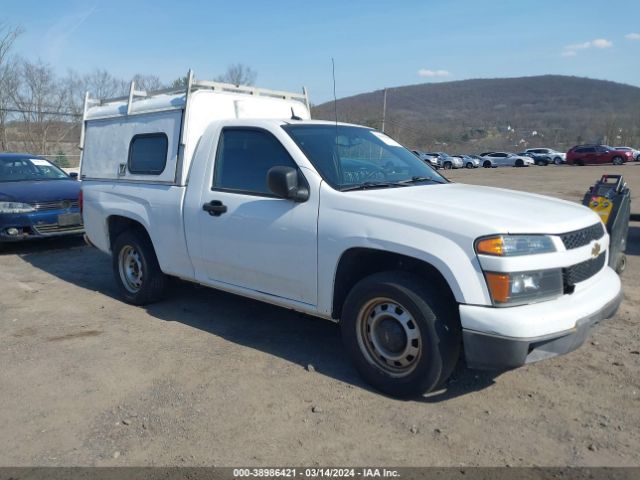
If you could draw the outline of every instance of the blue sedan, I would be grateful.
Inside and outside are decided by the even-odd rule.
[[[0,153],[0,244],[25,240],[83,234],[83,226],[79,203],[80,184],[77,180],[77,175],[70,176],[62,170],[44,158],[27,154],[7,153]]]

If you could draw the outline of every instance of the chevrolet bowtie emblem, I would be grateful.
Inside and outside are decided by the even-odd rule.
[[[600,254],[601,248],[599,243],[595,243],[591,251],[591,254],[593,258],[595,258]]]

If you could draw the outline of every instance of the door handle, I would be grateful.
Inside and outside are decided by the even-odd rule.
[[[216,200],[204,204],[202,208],[206,211],[212,216],[219,216],[227,212],[227,206],[222,203],[222,201]]]

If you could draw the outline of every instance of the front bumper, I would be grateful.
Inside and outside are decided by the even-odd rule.
[[[42,211],[20,214],[4,214],[0,215],[0,242],[18,242],[28,240],[73,235],[78,235],[84,233],[84,227],[80,218],[79,223],[65,224],[59,224],[59,216],[71,214],[79,215],[79,209],[73,208],[71,209]],[[10,229],[18,230],[18,234],[9,234]]]
[[[586,287],[570,295],[564,295],[559,299],[520,307],[500,308],[469,306],[461,306],[460,310],[463,329],[463,341],[466,361],[469,368],[504,370],[571,352],[581,346],[589,335],[592,327],[599,322],[615,315],[622,301],[623,296],[619,279],[610,268],[605,267],[604,271]],[[485,325],[480,329],[480,319]],[[494,329],[488,328],[493,323]]]

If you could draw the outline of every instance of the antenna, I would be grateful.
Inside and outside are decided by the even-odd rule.
[[[387,88],[384,89],[383,104],[382,123],[381,130],[384,134],[385,130],[386,110],[387,100]]]
[[[337,104],[336,91],[335,68],[335,62],[333,57],[331,58],[332,64],[333,92],[334,96],[334,103],[335,125],[335,150],[333,156],[333,160],[336,170],[340,176],[342,171],[338,155],[338,123]]]
[[[335,69],[335,62],[333,57],[331,58],[332,62],[332,71],[333,85],[334,107],[335,121],[336,125],[336,129],[337,131],[338,123],[337,105],[336,90]]]

